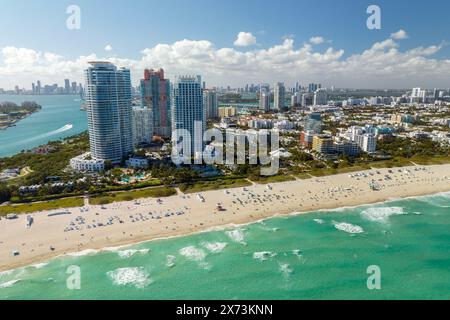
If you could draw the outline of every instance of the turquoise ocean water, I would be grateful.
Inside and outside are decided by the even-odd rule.
[[[80,110],[81,102],[79,96],[74,95],[60,96],[48,96],[40,95],[36,96],[10,95],[0,95],[0,102],[9,101],[19,104],[25,101],[34,101],[41,105],[42,109],[23,120],[18,122],[15,127],[11,127],[4,130],[0,130],[0,157],[11,156],[24,150],[30,149],[46,143],[80,133],[87,130],[87,117],[86,112]],[[69,124],[73,125],[70,128]]]
[[[446,193],[373,205],[300,215],[274,218],[245,226],[176,238],[143,243],[130,247],[78,256],[66,256],[54,259],[48,263],[0,273],[0,299],[450,299],[450,193]],[[66,284],[68,267],[73,265],[79,266],[81,273],[81,290],[68,290]],[[367,268],[372,265],[379,266],[381,273],[381,290],[368,290],[367,285]]]

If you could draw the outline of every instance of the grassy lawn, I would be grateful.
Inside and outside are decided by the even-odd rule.
[[[431,165],[446,164],[450,163],[450,156],[438,156],[434,157],[427,158],[421,157],[415,157],[411,158],[411,161],[417,164],[422,165]]]
[[[212,190],[218,190],[222,189],[233,188],[244,187],[252,185],[248,180],[244,179],[233,179],[219,180],[221,179],[214,181],[200,181],[193,184],[185,184],[180,186],[180,190],[184,193],[191,193],[207,191]]]
[[[299,179],[310,179],[311,177],[312,176],[307,173],[297,173],[299,174],[295,174],[295,178],[296,177]]]
[[[257,178],[253,177],[252,177],[249,179],[255,182],[255,183],[262,184],[275,183],[279,182],[294,181],[295,179],[293,176],[289,175],[285,174],[287,175],[279,175],[263,177],[261,176]]]
[[[370,169],[370,167],[369,166],[361,165],[357,165],[355,166],[338,168],[336,169],[332,168],[320,169],[313,170],[309,172],[312,176],[319,177],[332,175],[362,171]]]
[[[171,196],[176,194],[176,190],[174,188],[166,187],[162,187],[158,188],[155,188],[139,190],[113,193],[109,193],[93,197],[90,198],[90,205],[101,205],[116,202],[131,201],[136,199],[145,198],[155,198],[166,197]]]
[[[18,214],[23,213],[28,213],[47,210],[52,210],[61,208],[65,208],[78,207],[83,206],[84,203],[83,198],[68,198],[64,199],[60,199],[51,201],[43,202],[39,202],[27,204],[0,206],[0,216],[4,216],[10,213],[14,213]]]
[[[398,167],[411,166],[413,165],[410,160],[408,160],[404,158],[393,158],[395,159],[380,161],[370,163],[370,166],[373,168],[389,168]]]

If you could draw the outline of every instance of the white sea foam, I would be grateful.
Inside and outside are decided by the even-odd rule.
[[[92,255],[98,253],[98,250],[91,249],[87,249],[82,251],[70,253],[66,254],[69,256],[75,257],[79,257],[83,256]]]
[[[3,277],[5,277],[13,274],[14,270],[6,270],[8,271],[4,271],[0,272],[0,279]]]
[[[38,263],[30,266],[34,268],[37,269],[41,269],[48,265],[48,263]]]
[[[334,224],[335,228],[341,231],[348,232],[346,233],[356,234],[363,233],[364,231],[362,227],[348,223],[342,222],[344,223],[340,223],[334,222]]]
[[[418,196],[417,200],[421,201],[433,206],[443,208],[450,208],[450,193],[446,192],[447,193],[439,193],[435,195],[419,197]]]
[[[361,212],[361,215],[366,219],[370,221],[381,223],[387,223],[389,219],[390,216],[397,215],[403,215],[407,214],[402,207],[371,207],[373,208],[368,208]]]
[[[117,251],[118,256],[123,259],[129,258],[135,255],[136,254],[140,254],[144,255],[149,253],[150,251],[150,249],[142,249],[138,250],[134,249],[127,249],[129,250],[125,250]]]
[[[290,266],[289,264],[285,263],[279,263],[279,271],[285,276],[286,276],[290,275],[293,271],[293,270]]]
[[[314,219],[312,220],[318,224],[323,224],[326,222],[322,219]]]
[[[194,246],[189,246],[179,250],[179,253],[186,258],[190,260],[200,262],[198,261],[203,261],[206,257],[206,253],[201,249],[197,248]]]
[[[197,262],[200,267],[206,270],[212,269],[211,268],[210,264],[204,261],[207,255],[203,249],[200,249],[194,246],[189,246],[179,250],[179,253],[186,258],[191,261]]]
[[[17,280],[13,280],[2,283],[0,283],[0,289],[9,288],[13,286],[18,282],[21,280],[19,279],[15,279]]]
[[[244,245],[246,244],[245,239],[244,231],[241,229],[236,229],[234,230],[225,232],[228,237],[233,241]]]
[[[219,253],[223,251],[227,245],[227,243],[223,242],[203,242],[200,244],[210,252],[213,253]]]
[[[120,268],[113,271],[107,272],[107,276],[111,279],[114,285],[121,286],[126,286],[130,285],[135,287],[139,289],[142,289],[152,283],[148,273],[144,268],[140,267],[131,267],[129,268]]]
[[[259,260],[261,261],[265,261],[272,258],[276,256],[278,254],[268,251],[264,251],[262,252],[254,252],[253,255],[253,259]]]
[[[166,266],[167,264],[167,267],[171,268],[176,265],[175,264],[176,257],[172,255],[167,255],[166,260],[167,258]]]

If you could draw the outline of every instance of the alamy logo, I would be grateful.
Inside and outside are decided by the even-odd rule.
[[[66,285],[67,289],[72,290],[80,290],[81,288],[81,268],[78,266],[74,265],[67,267],[66,274],[69,275],[66,281]]]
[[[367,268],[367,274],[371,275],[367,278],[367,288],[370,290],[381,290],[381,270],[379,266],[375,265],[372,265]]]
[[[69,30],[77,30],[81,29],[81,10],[79,6],[75,5],[71,5],[67,7],[66,12],[69,16],[66,21],[66,25]]]
[[[371,14],[370,15],[367,20],[367,28],[370,30],[380,30],[381,28],[381,8],[377,5],[370,5],[367,9],[367,14]]]
[[[279,149],[279,133],[274,130],[225,130],[225,142],[223,137],[224,133],[218,129],[208,129],[202,135],[202,122],[194,122],[194,136],[186,129],[175,129],[172,133],[172,160],[176,165],[187,164],[207,164],[211,165],[218,164],[235,165],[248,164],[255,165],[261,164],[261,170],[260,174],[263,176],[269,176],[277,174],[279,169],[279,156],[277,152]],[[207,147],[203,146],[208,143]]]

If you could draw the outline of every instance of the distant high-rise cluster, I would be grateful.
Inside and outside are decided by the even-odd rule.
[[[26,91],[28,93],[36,95],[76,95],[74,94],[80,95],[84,95],[84,89],[82,85],[76,82],[72,82],[68,79],[64,79],[64,87],[60,87],[57,83],[50,85],[43,85],[39,79],[36,83],[32,83],[31,88],[31,92]],[[24,90],[20,89],[16,85],[16,94],[24,93]]]

